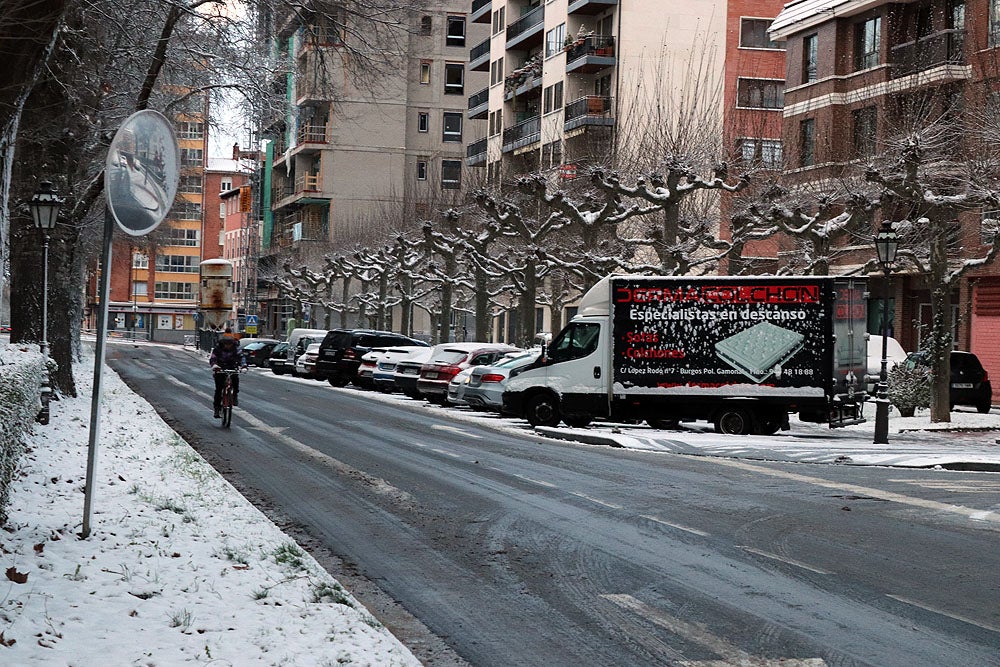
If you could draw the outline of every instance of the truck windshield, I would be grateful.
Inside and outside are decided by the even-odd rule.
[[[551,344],[548,356],[551,362],[561,362],[584,357],[595,351],[597,347],[599,335],[599,325],[595,323],[576,323],[568,326]]]

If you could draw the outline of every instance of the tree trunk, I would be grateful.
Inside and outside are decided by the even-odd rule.
[[[663,218],[661,230],[661,247],[658,249],[661,257],[661,267],[664,275],[675,275],[678,267],[678,258],[675,254],[675,248],[679,231],[679,206],[675,204],[667,204],[663,210]]]
[[[350,294],[351,276],[346,276],[343,278],[341,299],[342,307],[340,314],[340,328],[344,329],[348,327],[349,304]]]
[[[489,278],[485,271],[477,266],[474,273],[475,287],[475,341],[492,341],[491,330],[491,322],[489,290]]]
[[[945,231],[932,235],[930,265],[931,305],[932,319],[930,335],[930,343],[927,347],[931,363],[932,374],[930,416],[932,422],[950,422],[950,351],[953,345],[952,333],[953,329],[950,285],[946,283],[947,260],[947,241]]]
[[[439,322],[440,331],[439,336],[441,342],[451,342],[451,318],[453,306],[454,290],[451,280],[457,273],[457,263],[454,255],[449,255],[444,257],[444,268],[446,279],[442,285],[440,299],[440,310],[441,318]]]
[[[518,340],[514,342],[520,346],[525,347],[530,345],[534,338],[536,317],[535,313],[537,292],[537,270],[535,265],[529,261],[526,265],[524,273],[524,290],[519,299],[519,307],[520,315],[517,330]]]

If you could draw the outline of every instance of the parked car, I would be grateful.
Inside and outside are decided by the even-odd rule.
[[[463,398],[470,407],[475,410],[488,410],[500,412],[502,408],[502,396],[506,382],[510,377],[514,377],[537,360],[541,353],[541,349],[531,349],[523,353],[505,358],[492,365],[473,367],[469,381],[464,387]]]
[[[248,364],[259,367],[267,367],[272,351],[280,342],[272,339],[241,339],[241,345],[244,340],[248,340],[247,344],[241,346]]]
[[[992,388],[988,374],[975,353],[952,350],[950,358],[950,406],[963,405],[973,406],[981,413],[988,413],[992,405]],[[923,350],[909,354],[905,362],[908,368],[914,368],[920,366],[929,367],[930,363],[927,355]]]
[[[440,344],[434,348],[428,361],[421,367],[420,376],[417,382],[417,390],[429,401],[443,404],[446,400],[448,385],[456,374],[468,367],[489,365],[494,363],[508,353],[518,351],[518,348],[503,343],[456,342]]]
[[[289,372],[295,375],[295,363],[299,357],[307,350],[310,344],[321,342],[327,333],[327,330],[322,329],[295,328],[290,333],[288,337],[288,347],[286,350]]]
[[[288,342],[280,342],[272,350],[267,364],[274,374],[281,375],[291,372],[291,368],[289,364],[287,352],[288,346]]]
[[[316,369],[316,373],[319,378],[328,380],[332,386],[344,386],[356,379],[362,356],[373,348],[380,347],[384,348],[404,345],[427,346],[424,342],[392,332],[366,329],[335,329],[326,334],[321,343]]]
[[[394,384],[397,390],[412,398],[418,399],[422,397],[417,387],[422,366],[430,359],[432,348],[424,348],[423,351],[415,352],[405,358],[398,361],[394,370]]]
[[[867,344],[867,363],[866,390],[868,394],[874,395],[881,371],[882,347],[883,336],[879,335],[870,335]],[[886,337],[887,374],[894,366],[906,362],[907,354],[898,341],[892,337]]]
[[[400,390],[395,381],[396,366],[401,361],[412,358],[416,354],[421,353],[427,356],[430,351],[430,347],[418,346],[401,346],[386,349],[377,361],[372,376],[373,385],[376,390],[387,393]],[[416,368],[418,377],[420,363]],[[414,392],[416,378],[414,377]]]
[[[448,386],[446,397],[446,403],[452,405],[467,405],[463,397],[465,389],[472,372],[472,367],[463,370],[454,376]]]
[[[378,361],[386,352],[388,348],[373,348],[363,355],[355,377],[352,381],[357,387],[368,390],[374,389],[373,375]]]
[[[319,351],[319,343],[311,343],[303,354],[298,357],[295,363],[295,376],[309,378],[315,377],[315,371],[316,361]]]

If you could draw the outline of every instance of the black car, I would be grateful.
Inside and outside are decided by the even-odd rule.
[[[336,329],[327,333],[320,345],[315,371],[316,378],[325,379],[333,386],[342,387],[355,380],[362,356],[375,347],[411,346],[412,345],[427,346],[427,343],[394,332],[365,329]]]
[[[287,356],[288,342],[279,342],[272,350],[269,357],[267,365],[271,368],[272,372],[278,375],[282,375],[287,372],[291,372],[291,368],[288,361]]]
[[[280,342],[276,340],[254,340],[243,346],[243,352],[249,365],[260,367],[268,367],[268,363],[273,350]]]
[[[981,413],[989,413],[992,403],[992,389],[988,374],[982,365],[979,359],[974,353],[961,351],[952,351],[950,358],[950,403],[952,407],[956,405],[966,405],[973,406]],[[925,352],[920,351],[909,354],[906,361],[907,368],[913,368],[919,366],[930,366],[929,361]]]

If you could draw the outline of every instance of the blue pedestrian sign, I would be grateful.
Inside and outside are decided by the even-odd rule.
[[[247,315],[245,324],[249,326],[258,326],[258,315]]]

